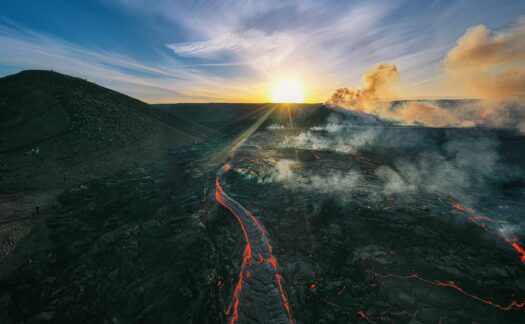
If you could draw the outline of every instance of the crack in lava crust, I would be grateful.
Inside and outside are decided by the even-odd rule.
[[[389,279],[404,279],[402,280],[410,279],[417,280],[429,284],[436,286],[451,288],[455,290],[468,297],[498,309],[504,311],[516,310],[525,308],[525,301],[520,302],[516,300],[512,300],[508,305],[504,305],[498,304],[489,299],[485,299],[470,293],[461,288],[456,282],[452,281],[442,281],[426,279],[417,273],[413,273],[408,275],[388,274],[381,274],[368,269],[364,272],[367,272],[373,276],[378,278],[382,281]]]
[[[278,271],[277,260],[273,255],[271,246],[265,230],[260,222],[255,216],[236,201],[225,193],[220,183],[221,176],[232,168],[228,162],[218,172],[216,180],[216,200],[233,214],[241,226],[246,242],[239,278],[233,293],[232,301],[226,313],[230,318],[230,323],[242,322],[265,323],[294,323],[289,303],[283,289],[282,276]],[[242,307],[247,315],[243,314]]]
[[[500,235],[496,230],[492,229],[493,225],[502,222],[485,216],[478,214],[473,208],[464,206],[457,202],[456,203],[453,199],[452,204],[454,208],[468,215],[467,221],[480,227],[486,232],[502,238],[503,240],[515,249],[515,251],[519,253],[521,262],[525,264],[525,249],[518,244],[518,240],[516,237],[504,236]]]

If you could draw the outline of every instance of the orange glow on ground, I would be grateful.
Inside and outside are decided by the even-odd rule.
[[[517,243],[517,238],[511,238],[504,236],[503,237],[496,232],[492,231],[486,223],[498,223],[501,222],[493,219],[482,215],[478,215],[474,209],[469,207],[466,207],[456,202],[453,202],[453,207],[460,211],[468,214],[467,221],[476,225],[482,228],[486,232],[490,233],[497,236],[502,239],[507,243],[511,245],[521,256],[520,258],[521,262],[525,264],[525,249]]]
[[[234,323],[239,319],[239,314],[240,294],[243,288],[244,279],[251,276],[250,271],[245,268],[267,262],[275,269],[275,278],[280,294],[282,302],[290,323],[293,324],[290,306],[282,285],[282,276],[278,271],[277,260],[272,254],[273,249],[269,242],[266,232],[259,221],[251,212],[247,211],[250,218],[256,225],[263,236],[267,246],[270,256],[265,259],[260,253],[258,256],[259,260],[254,259],[252,253],[252,246],[242,218],[234,212],[233,208],[229,205],[224,197],[228,197],[221,185],[218,176],[216,179],[216,192],[215,196],[217,201],[234,215],[239,223],[245,237],[246,245],[238,281],[234,291],[232,301],[226,313],[227,315],[231,315],[230,324]],[[232,168],[231,164],[227,163],[222,168],[227,172]]]

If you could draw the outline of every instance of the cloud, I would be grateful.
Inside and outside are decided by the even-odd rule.
[[[201,0],[197,1],[98,0],[89,5],[102,6],[101,10],[82,11],[74,8],[66,15],[54,15],[53,24],[32,30],[33,35],[21,37],[17,31],[9,31],[7,43],[17,47],[1,52],[0,63],[9,71],[27,68],[49,68],[83,77],[150,102],[187,101],[261,101],[267,98],[267,92],[276,80],[288,76],[301,80],[306,89],[308,100],[323,101],[335,88],[358,82],[366,67],[382,61],[394,63],[403,74],[403,81],[412,89],[438,91],[435,67],[443,58],[458,30],[462,30],[477,21],[490,21],[492,25],[499,27],[525,7],[521,2],[515,2],[502,6],[496,1],[483,2],[484,9],[474,16],[467,13],[480,8],[478,3],[459,2],[445,5],[423,4],[416,1],[358,1],[344,2],[332,0],[321,2],[312,0],[224,1]],[[132,20],[135,24],[136,37],[124,29],[107,27],[116,25],[124,26]],[[6,4],[6,10],[1,10],[0,17],[17,20],[17,12],[10,12],[11,5]],[[55,33],[47,36],[57,47],[42,43],[40,38],[51,30]],[[110,57],[126,60],[125,64],[106,59]],[[75,20],[78,28],[64,28]],[[99,58],[86,55],[86,51],[103,56]],[[30,26],[38,26],[23,19],[19,22]],[[515,79],[521,80],[521,75],[515,75]],[[97,15],[105,11],[108,15]],[[18,40],[25,42],[22,47]]]
[[[257,65],[251,62],[246,63],[260,68],[262,63],[265,68],[271,65],[277,64],[289,54],[293,50],[294,38],[285,33],[267,33],[256,30],[246,30],[246,31],[235,33],[228,33],[209,40],[192,42],[176,43],[166,45],[176,54],[187,57],[212,58],[225,54],[234,54],[238,56],[246,56],[258,64]]]
[[[177,68],[181,64],[172,58],[153,64],[147,64],[118,52],[91,48],[74,44],[58,37],[33,31],[12,23],[8,24],[0,18],[0,56],[2,64],[20,69],[53,69],[59,72],[80,77],[149,102],[161,102],[177,100],[182,101],[231,101],[232,96],[243,97],[250,93],[250,88],[246,86],[246,82],[239,83],[229,80],[227,76],[208,75],[192,67]]]
[[[177,54],[181,56],[196,57],[208,57],[217,55],[224,52],[233,52],[239,50],[245,50],[251,47],[250,42],[239,35],[230,33],[218,38],[204,41],[179,43],[168,44],[167,47],[173,50]]]
[[[491,35],[490,31],[483,24],[470,28],[457,42],[456,46],[449,51],[443,63],[446,73],[452,78],[462,84],[469,93],[479,98],[507,99],[525,94],[525,17],[521,17],[515,25],[508,29]]]
[[[387,29],[382,21],[389,12],[400,5],[389,2],[380,4],[370,3],[348,3],[334,2],[330,4],[321,4],[316,1],[276,1],[242,2],[226,1],[210,3],[206,1],[182,3],[166,1],[157,6],[153,6],[147,1],[136,0],[131,3],[120,1],[122,5],[137,12],[166,17],[186,31],[183,35],[166,44],[178,57],[196,59],[204,63],[236,63],[246,68],[241,71],[224,70],[232,80],[237,80],[240,75],[245,75],[249,80],[243,84],[252,86],[252,91],[267,92],[276,80],[285,77],[294,77],[303,83],[309,100],[322,100],[329,92],[334,84],[338,84],[349,78],[359,77],[359,71],[352,68],[370,60],[371,54],[380,55],[377,49],[384,48],[393,39],[399,39],[399,43],[389,47],[392,53],[404,51],[402,40],[403,36],[381,34],[380,29]]]

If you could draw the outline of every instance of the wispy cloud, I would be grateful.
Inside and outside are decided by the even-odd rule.
[[[105,36],[103,41],[76,39],[70,36],[76,29],[51,29],[36,28],[27,21],[19,21],[15,24],[9,23],[9,10],[0,5],[0,33],[1,37],[0,64],[12,68],[50,68],[84,77],[141,99],[152,101],[259,101],[268,98],[268,91],[280,77],[291,76],[300,79],[307,89],[307,98],[316,101],[324,101],[334,88],[358,85],[360,77],[369,67],[380,61],[392,62],[402,71],[400,87],[422,95],[441,94],[437,89],[444,89],[440,83],[438,65],[459,36],[470,26],[490,20],[492,29],[504,28],[514,20],[519,8],[525,9],[525,4],[510,0],[484,2],[483,9],[475,18],[467,15],[477,4],[467,2],[441,3],[423,3],[415,0],[397,1],[359,1],[346,2],[331,0],[321,2],[312,0],[224,1],[200,0],[196,1],[100,0],[97,4],[100,10],[77,12],[92,29]],[[118,31],[104,28],[98,23],[100,19],[119,19],[114,17],[128,17],[122,26],[132,20],[139,28],[133,30],[145,33],[133,44],[133,34],[125,34],[127,41],[120,41],[127,28]],[[106,11],[113,13],[104,18],[97,13]],[[108,47],[108,39],[115,41]],[[71,24],[64,18],[63,25]]]
[[[272,52],[279,56],[284,46],[289,46],[293,39],[288,35],[280,33],[272,35],[268,35],[260,31],[251,30],[241,33],[230,33],[217,38],[204,41],[177,43],[166,45],[170,48],[177,54],[182,56],[197,57],[214,57],[221,54],[228,53],[234,53],[251,51],[256,49],[263,53]]]
[[[231,95],[210,91],[217,84],[226,81],[219,77],[205,76],[190,67],[178,68],[176,60],[163,66],[146,65],[136,60],[118,53],[79,46],[50,35],[41,34],[14,24],[0,21],[0,56],[2,64],[23,69],[53,69],[63,73],[82,77],[105,86],[124,92],[130,95],[151,102],[168,101],[227,101],[232,99]],[[232,90],[238,95],[239,91]]]

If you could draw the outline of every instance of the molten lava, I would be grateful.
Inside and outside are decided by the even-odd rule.
[[[489,115],[494,111],[490,109],[488,109],[483,111],[480,114],[480,118],[482,123],[485,122],[485,121]]]
[[[474,212],[474,210],[473,209],[468,207],[464,207],[464,206],[458,203],[454,203],[453,206],[455,208],[463,212]]]
[[[363,311],[360,310],[357,312],[362,319],[367,320],[367,316],[366,315]]]
[[[391,274],[381,274],[369,269],[364,271],[381,280],[381,282],[388,279],[415,280],[435,286],[449,288],[454,290],[469,298],[498,309],[502,311],[519,310],[525,309],[525,301],[520,301],[513,299],[507,304],[500,304],[493,301],[492,298],[484,298],[471,293],[466,290],[453,281],[443,281],[427,279],[416,273],[412,273],[407,275]],[[479,214],[472,208],[463,205],[452,200],[453,207],[463,213],[467,214],[467,221],[480,227],[485,231],[502,238],[505,242],[511,245],[521,256],[521,261],[525,264],[525,249],[518,244],[516,238],[501,237],[492,227],[502,222]],[[403,312],[403,313],[412,317],[416,316],[420,306],[415,313]],[[383,321],[383,316],[387,313],[396,314],[389,311],[380,313],[380,317]],[[371,287],[376,286],[373,283]]]
[[[275,282],[279,291],[281,300],[285,311],[287,315],[289,323],[292,324],[293,320],[291,313],[291,309],[282,285],[282,276],[278,271],[277,260],[272,253],[273,249],[269,242],[266,232],[259,220],[249,211],[242,207],[225,193],[220,183],[220,175],[224,172],[228,172],[232,166],[228,163],[222,167],[223,172],[218,175],[216,179],[216,199],[221,205],[225,207],[235,216],[241,227],[246,241],[246,245],[238,281],[233,294],[232,302],[226,313],[227,315],[231,314],[230,323],[235,323],[239,317],[239,313],[240,295],[243,289],[244,280],[251,277],[251,273],[247,268],[260,266],[264,263],[270,264],[273,270]],[[252,253],[252,243],[243,218],[234,210],[242,208],[243,213],[249,217],[249,221],[254,223],[258,230],[258,234],[260,234],[265,245],[265,254],[269,256],[265,258],[262,253],[257,253],[255,259]]]
[[[453,202],[453,207],[458,210],[464,213],[468,213],[467,221],[481,227],[484,231],[492,234],[503,239],[507,243],[511,245],[521,256],[520,259],[522,263],[525,263],[525,249],[517,243],[517,238],[501,237],[501,235],[494,231],[492,231],[487,223],[494,224],[501,222],[482,215],[477,214],[474,208],[466,207],[456,202]]]
[[[521,260],[524,264],[525,262],[525,250],[519,245],[515,242],[513,242],[512,245],[515,249],[515,250],[521,254]]]

